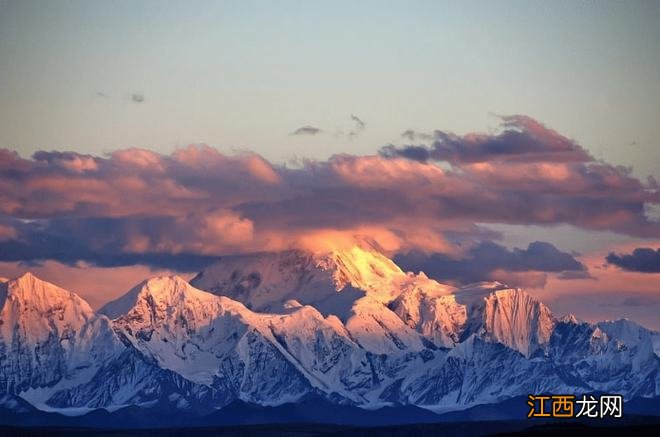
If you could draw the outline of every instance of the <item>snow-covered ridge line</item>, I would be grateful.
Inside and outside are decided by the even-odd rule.
[[[115,408],[120,405],[149,405],[165,402],[181,409],[210,410],[239,399],[264,405],[275,405],[314,396],[368,408],[391,404],[411,404],[433,409],[459,408],[485,402],[494,402],[542,388],[547,391],[570,392],[593,390],[621,393],[628,397],[659,395],[660,380],[659,335],[627,320],[589,324],[570,317],[555,319],[547,307],[523,291],[498,283],[483,283],[457,289],[419,274],[406,273],[373,248],[360,247],[321,255],[297,251],[224,258],[188,283],[178,276],[150,278],[95,313],[80,297],[28,274],[0,284],[0,393],[16,394],[45,409]]]

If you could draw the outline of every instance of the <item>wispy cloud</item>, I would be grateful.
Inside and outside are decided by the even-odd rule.
[[[361,119],[357,116],[351,113],[350,118],[353,123],[354,123],[354,127],[348,132],[347,136],[352,139],[358,136],[360,133],[364,131],[366,127],[366,123]]]
[[[357,116],[353,114],[351,114],[350,118],[355,124],[355,130],[357,131],[361,131],[365,129],[366,127],[366,123]]]
[[[429,141],[433,140],[435,136],[431,133],[421,132],[411,129],[408,129],[402,133],[401,137],[409,141]]]
[[[126,101],[139,104],[140,103],[144,103],[146,99],[145,98],[144,94],[137,92],[129,93],[127,95],[125,94],[120,98]],[[113,99],[112,95],[100,90],[95,93],[97,97],[104,99],[109,100]]]
[[[339,129],[334,134],[336,138],[343,137],[353,140],[366,128],[366,123],[356,115],[350,114],[350,119],[353,126],[347,131]],[[327,132],[323,129],[309,125],[305,125],[291,132],[290,135],[295,136],[299,136],[308,135],[313,136]]]
[[[289,134],[295,136],[299,136],[304,135],[309,135],[313,136],[323,132],[322,129],[308,125],[298,128]]]

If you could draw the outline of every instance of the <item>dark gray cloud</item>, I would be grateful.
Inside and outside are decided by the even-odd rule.
[[[611,253],[607,255],[606,260],[609,263],[617,266],[625,270],[646,273],[660,273],[660,248],[656,249],[648,248],[635,248],[631,254],[621,254]]]
[[[139,93],[132,93],[131,96],[131,101],[135,103],[143,103],[145,100],[145,98],[143,94]]]
[[[443,161],[458,163],[490,162],[499,160],[525,162],[583,162],[594,160],[583,148],[571,140],[546,127],[537,121],[525,116],[516,115],[502,117],[502,123],[503,131],[496,135],[472,134],[461,136],[442,131],[435,131],[434,141],[430,147],[420,146],[407,146],[395,147],[389,146],[381,151],[384,157],[402,157],[418,160],[421,155],[420,147],[424,147],[427,151],[426,160]],[[414,131],[405,131],[404,135],[409,138],[414,138]]]
[[[424,271],[428,276],[443,282],[452,281],[461,284],[466,284],[481,281],[494,280],[493,274],[498,271],[515,272],[575,273],[582,275],[587,274],[586,267],[572,255],[561,251],[550,243],[537,241],[529,244],[526,249],[515,248],[511,250],[493,242],[483,242],[470,249],[465,256],[458,259],[442,253],[426,254],[419,252],[412,252],[396,256],[395,261],[404,269],[410,271]]]
[[[388,145],[381,148],[380,153],[383,156],[387,158],[393,158],[400,157],[423,163],[429,161],[431,158],[431,151],[427,147],[411,145],[402,148],[394,145]]]
[[[64,264],[73,266],[80,261],[103,267],[115,267],[141,264],[156,268],[162,268],[188,272],[199,271],[219,258],[215,256],[187,252],[175,253],[166,253],[147,250],[140,253],[127,251],[131,236],[137,231],[144,236],[158,240],[161,232],[187,232],[186,228],[178,230],[171,217],[155,217],[126,219],[122,218],[100,218],[92,217],[83,219],[65,219],[39,220],[13,223],[14,228],[18,230],[18,238],[0,242],[0,261],[10,262],[39,263],[46,260],[56,260]]]
[[[301,135],[316,135],[322,132],[324,132],[319,128],[307,125],[299,128],[293,131],[290,135],[296,136]]]

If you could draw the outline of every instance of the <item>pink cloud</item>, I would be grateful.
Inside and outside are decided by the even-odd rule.
[[[206,145],[183,147],[168,156],[137,148],[116,151],[102,158],[68,152],[39,152],[27,160],[8,150],[0,151],[0,217],[2,224],[16,230],[2,260],[25,261],[54,258],[70,263],[78,259],[116,265],[125,254],[128,263],[134,254],[183,254],[206,256],[289,247],[329,229],[348,237],[368,230],[399,250],[413,249],[458,253],[482,237],[479,223],[496,223],[548,225],[569,224],[585,229],[602,230],[643,237],[660,237],[660,222],[651,221],[644,212],[660,201],[657,190],[632,176],[629,170],[594,161],[579,145],[526,116],[504,117],[504,131],[494,134],[475,134],[461,137],[444,134],[442,147],[449,148],[452,165],[442,167],[434,163],[405,158],[405,154],[365,156],[337,155],[323,161],[305,160],[300,167],[277,166],[254,153],[226,155]]]

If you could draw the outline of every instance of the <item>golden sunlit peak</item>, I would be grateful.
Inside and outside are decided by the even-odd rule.
[[[395,252],[402,247],[400,238],[390,231],[382,229],[366,228],[358,228],[348,230],[326,229],[316,231],[308,233],[300,237],[297,244],[300,248],[318,255],[346,252],[357,248],[364,251],[376,252],[387,254]]]
[[[353,246],[342,249],[335,249],[321,257],[320,267],[333,271],[333,276],[338,290],[348,285],[365,290],[373,291],[377,290],[381,291],[388,290],[395,279],[406,275],[396,264],[370,244],[354,244]]]

